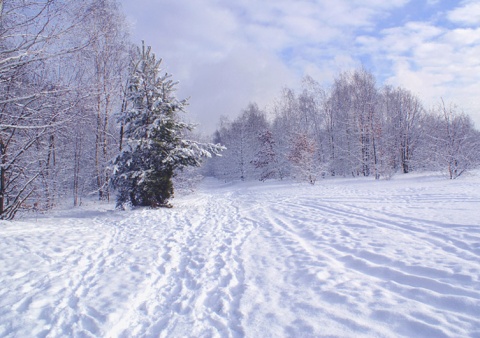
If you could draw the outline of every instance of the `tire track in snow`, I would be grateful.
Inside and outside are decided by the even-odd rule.
[[[480,257],[480,250],[472,247],[463,241],[455,239],[457,236],[456,231],[458,230],[461,234],[465,234],[465,228],[472,232],[478,232],[469,225],[453,224],[442,224],[437,221],[430,221],[417,218],[407,217],[397,214],[384,212],[380,213],[357,206],[346,209],[323,205],[317,205],[316,208],[327,213],[343,215],[370,226],[374,225],[388,228],[399,231],[403,233],[408,232],[414,236],[418,236],[424,240],[436,245],[440,246],[447,251],[456,251],[460,254],[463,253],[472,257],[465,257],[465,259],[475,261]],[[472,237],[471,238],[480,241],[480,237]]]
[[[353,328],[358,336],[369,336],[382,332],[382,328],[372,328],[363,324],[361,319],[356,319],[358,313],[363,311],[349,295],[334,291],[339,284],[348,280],[343,274],[343,269],[336,259],[315,246],[313,242],[299,234],[288,218],[283,217],[274,209],[266,205],[261,208],[250,210],[248,218],[256,219],[259,226],[250,251],[254,253],[249,267],[252,274],[248,278],[255,280],[250,283],[256,286],[249,296],[257,300],[254,305],[245,306],[247,321],[245,325],[256,327],[255,331],[250,331],[248,336],[260,336],[264,332],[274,332],[272,336],[302,336],[313,337],[322,335],[322,331],[318,331],[318,327],[327,327],[340,336],[348,336]],[[335,304],[342,304],[339,308],[325,307],[326,301]],[[284,211],[287,205],[272,203]]]
[[[110,330],[109,334],[123,337],[158,336],[162,337],[177,336],[201,336],[240,337],[244,335],[239,310],[239,306],[244,288],[244,274],[241,256],[241,248],[252,227],[248,222],[242,222],[240,227],[237,213],[229,198],[220,194],[215,196],[200,196],[165,212],[159,210],[160,217],[155,217],[149,212],[149,219],[157,219],[166,227],[175,223],[175,228],[170,230],[155,258],[151,263],[154,265],[152,276],[140,286],[139,292],[130,299],[131,308],[120,316],[121,322]],[[184,208],[188,208],[192,212],[185,212]]]
[[[312,187],[279,183],[262,185],[236,184],[224,187],[207,184],[210,191],[180,198],[173,209],[140,209],[129,212],[114,212],[64,221],[58,229],[53,221],[36,229],[36,225],[6,227],[0,231],[4,237],[0,262],[11,264],[0,272],[0,282],[8,287],[0,291],[0,336],[165,337],[258,337],[273,336],[294,337],[335,336],[339,337],[456,336],[478,336],[480,329],[478,316],[480,300],[479,228],[452,218],[436,221],[435,203],[445,198],[445,194],[435,194],[431,203],[427,195],[417,206],[418,188],[412,187],[410,196],[401,188],[402,199],[397,204],[398,190],[385,189],[372,194],[371,185],[343,186],[341,182]]]
[[[312,315],[331,318],[325,324],[341,335],[350,335],[337,326],[342,323],[357,330],[362,335],[389,335],[381,323],[388,320],[395,324],[397,332],[409,335],[421,332],[440,337],[459,333],[458,326],[465,326],[465,322],[473,324],[477,321],[476,314],[480,313],[480,296],[478,278],[478,262],[475,245],[476,236],[468,235],[469,242],[458,241],[456,231],[464,237],[472,229],[460,225],[452,228],[419,219],[404,219],[391,213],[363,209],[361,205],[326,202],[309,197],[296,199],[278,198],[262,203],[262,207],[248,210],[249,217],[256,220],[262,229],[259,233],[263,242],[271,242],[270,249],[265,255],[255,257],[261,265],[260,271],[276,266],[278,270],[268,272],[279,277],[273,281],[259,272],[255,278],[266,279],[266,289],[288,289],[288,285],[296,285],[304,291],[296,291],[294,295],[272,295],[269,291],[264,301],[271,307],[284,307],[289,304],[284,312],[291,318],[292,324],[284,334],[315,335]],[[248,309],[251,324],[258,323],[260,317],[268,318],[273,323],[281,321],[275,313],[256,314],[262,310],[261,306]],[[421,304],[422,312],[407,311],[400,314],[390,308],[398,303]],[[394,238],[383,237],[398,235],[401,243],[419,248],[418,256],[410,257],[411,253],[403,251]],[[367,328],[353,318],[361,318],[366,313],[381,325]],[[364,294],[358,293],[359,288],[375,294],[383,300],[375,304]],[[313,303],[331,302],[330,313],[323,307],[312,307],[308,299],[316,299]],[[421,253],[441,256],[430,265],[426,265]],[[444,263],[445,255],[442,251],[454,253],[453,261]],[[277,262],[269,257],[287,257],[282,263]],[[303,313],[306,308],[308,312],[301,319],[295,316],[295,312]],[[365,299],[365,306],[361,305],[360,299]],[[436,328],[441,324],[442,329]]]
[[[407,239],[420,250],[432,254],[431,248],[454,253],[460,261],[459,266],[478,262],[475,250],[467,243],[455,240],[457,230],[465,232],[465,226],[448,228],[444,226],[438,226],[432,229],[433,225],[428,222],[426,224],[418,219],[415,226],[405,225],[405,221],[399,216],[395,218],[386,218],[384,213],[370,211],[368,216],[363,214],[366,210],[362,208],[349,208],[345,210],[320,203],[312,204],[302,200],[301,205],[292,206],[282,209],[305,209],[311,212],[319,212],[328,219],[330,215],[345,217],[344,225],[348,227],[352,225],[363,227],[358,233],[366,232],[370,235],[372,229],[378,230],[383,229],[399,231],[402,237]],[[373,252],[364,243],[357,241],[356,245],[350,246],[346,237],[355,238],[356,234],[344,228],[341,233],[341,237],[333,243],[328,242],[330,249],[334,249],[345,255],[342,260],[350,262],[357,259],[358,263],[366,262],[375,266],[387,267],[383,274],[398,276],[397,280],[408,281],[415,286],[429,284],[429,289],[444,292],[448,294],[463,296],[469,296],[475,299],[480,299],[480,285],[477,279],[472,278],[471,274],[465,274],[453,272],[422,266],[409,266],[403,262],[392,259],[392,255],[386,256]],[[314,231],[303,230],[303,237],[315,238]],[[438,281],[442,279],[455,282],[456,287]],[[476,291],[469,291],[457,285],[463,285]],[[403,272],[397,272],[391,267],[397,268]]]

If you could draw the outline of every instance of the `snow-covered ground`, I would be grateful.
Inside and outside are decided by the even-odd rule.
[[[381,182],[359,179],[336,179],[319,181],[315,186],[290,182],[244,183],[225,184],[206,179],[195,194],[174,198],[174,209],[114,211],[112,205],[93,204],[77,209],[58,211],[53,214],[0,224],[0,337],[279,337],[480,337],[480,173],[452,181],[436,175],[407,175]]]

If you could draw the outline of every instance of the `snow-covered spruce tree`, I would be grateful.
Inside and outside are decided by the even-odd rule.
[[[275,141],[272,134],[269,130],[265,130],[258,135],[258,139],[260,142],[261,146],[257,153],[255,157],[251,162],[257,169],[261,170],[259,180],[262,181],[280,176],[278,166],[277,155],[275,151]]]
[[[302,181],[306,181],[313,185],[315,184],[317,177],[317,171],[315,158],[316,148],[315,142],[308,135],[299,133],[292,140],[292,145],[289,153],[288,158],[292,164],[294,171],[293,173],[296,178]]]
[[[210,157],[212,153],[217,156],[224,147],[208,143],[201,143],[185,139],[185,133],[193,129],[193,125],[181,121],[178,112],[184,112],[187,101],[177,99],[174,94],[176,82],[171,81],[169,74],[160,75],[161,60],[157,60],[151,48],[142,43],[142,47],[138,49],[131,66],[131,72],[126,91],[126,109],[121,113],[120,120],[122,126],[121,139],[122,148],[114,163],[114,171],[112,179],[112,185],[117,191],[117,207],[122,209],[125,204],[136,206],[148,206],[152,207],[171,206],[168,201],[173,195],[173,186],[172,179],[176,170],[188,166],[199,166],[203,157]]]

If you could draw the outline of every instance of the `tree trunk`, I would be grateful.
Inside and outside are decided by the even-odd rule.
[[[5,206],[5,170],[4,166],[6,162],[6,150],[4,145],[3,140],[0,140],[0,154],[1,158],[0,175],[0,219],[3,219],[3,217]]]

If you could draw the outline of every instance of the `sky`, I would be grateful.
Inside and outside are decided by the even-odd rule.
[[[214,132],[222,115],[235,119],[250,102],[255,102],[263,109],[268,109],[284,88],[300,89],[301,78],[308,75],[327,88],[341,72],[363,67],[373,73],[379,86],[386,84],[403,87],[417,95],[428,109],[443,101],[472,116],[476,127],[480,130],[480,0],[296,0],[120,0],[135,42],[145,41],[163,62],[163,69],[179,82],[177,96],[181,99],[189,97],[190,105],[188,109],[190,119],[200,124],[199,130],[208,133]]]

